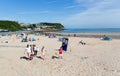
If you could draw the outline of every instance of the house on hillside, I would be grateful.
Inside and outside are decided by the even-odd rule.
[[[0,29],[0,32],[8,32],[8,30],[2,29]]]

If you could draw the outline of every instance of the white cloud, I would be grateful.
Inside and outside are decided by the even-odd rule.
[[[119,23],[120,17],[120,6],[119,4],[120,0],[106,0],[102,1],[94,2],[96,0],[88,0],[89,2],[93,2],[93,3],[95,6],[91,8],[89,8],[83,12],[78,13],[70,16],[65,19],[62,21],[64,25],[68,26],[66,27],[71,27],[71,25],[74,25],[74,27],[80,27],[78,28],[87,27],[85,28],[90,27],[92,28],[97,27],[95,28],[102,27],[120,27],[120,21]],[[83,1],[81,0],[75,0],[79,2],[79,1]]]
[[[76,3],[84,7],[89,8],[93,7],[99,2],[104,1],[102,0],[75,0]]]

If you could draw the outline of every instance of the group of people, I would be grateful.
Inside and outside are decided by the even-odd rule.
[[[27,56],[29,60],[32,60],[34,56],[37,56],[37,54],[39,51],[39,47],[38,47],[35,45],[30,45],[28,43],[24,52],[25,53],[27,53]],[[45,58],[45,54],[46,50],[44,50],[44,45],[41,50],[43,58],[44,59]]]
[[[40,49],[38,49],[40,48],[35,45],[28,45],[28,43],[24,52],[24,55],[26,53],[27,54],[27,58],[30,60],[34,59],[32,58],[36,56],[37,56],[38,53]],[[44,61],[46,58],[46,51],[44,45],[41,49],[41,55],[42,55],[41,57]],[[62,59],[62,57],[63,51],[61,46],[57,51],[58,53],[58,58],[61,59]]]

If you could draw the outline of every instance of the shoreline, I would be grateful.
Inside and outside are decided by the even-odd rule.
[[[42,35],[46,34],[44,33],[50,34],[48,33],[55,34],[58,36],[62,36],[73,37],[80,37],[93,38],[99,38],[103,37],[103,35],[111,36],[113,39],[120,39],[120,33],[67,33],[55,31],[50,31],[46,32],[38,32]],[[4,33],[9,34],[13,34],[22,33],[33,34],[37,32],[31,31],[17,31],[15,32],[0,32],[0,34]]]
[[[120,33],[67,33],[53,32],[46,32],[44,33],[49,33],[56,34],[58,36],[62,36],[75,37],[81,37],[94,38],[99,38],[103,37],[103,35],[111,36],[113,39],[120,39]]]

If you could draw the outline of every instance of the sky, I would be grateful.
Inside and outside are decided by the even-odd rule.
[[[10,20],[17,21],[21,23],[36,23],[45,22],[60,23],[64,25],[66,29],[67,28],[120,28],[120,0],[0,0],[0,20]]]

